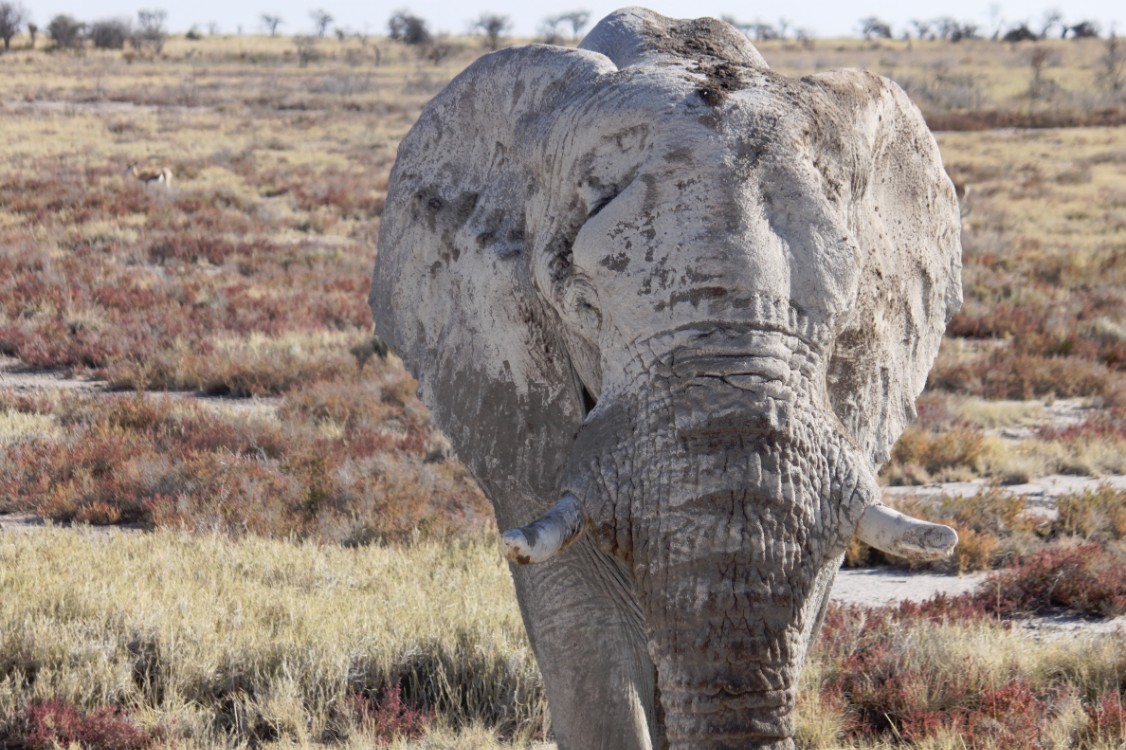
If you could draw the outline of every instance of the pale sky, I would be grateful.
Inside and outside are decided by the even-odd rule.
[[[431,31],[462,34],[483,11],[510,16],[517,35],[534,36],[543,17],[573,10],[589,10],[593,22],[624,4],[613,0],[390,0],[386,2],[361,2],[342,0],[79,0],[20,0],[41,28],[55,15],[64,12],[83,22],[121,16],[136,19],[136,11],[145,7],[167,11],[169,31],[184,32],[197,23],[204,32],[213,21],[222,33],[260,33],[262,13],[282,16],[280,32],[289,35],[313,31],[309,10],[322,8],[334,17],[336,27],[384,35],[388,19],[395,10],[403,8],[427,20]],[[730,15],[741,21],[761,21],[773,24],[784,18],[790,28],[804,29],[816,37],[857,35],[859,18],[875,15],[890,24],[897,36],[909,27],[909,20],[950,16],[960,21],[977,23],[983,31],[992,31],[999,21],[1007,27],[1024,20],[1036,29],[1048,9],[1062,9],[1065,21],[1073,24],[1086,19],[1096,21],[1104,33],[1113,26],[1120,36],[1126,33],[1126,3],[1121,0],[1045,0],[994,2],[987,0],[946,0],[930,3],[907,3],[902,0],[788,0],[784,2],[747,3],[734,0],[647,0],[645,4],[657,11],[677,18]]]

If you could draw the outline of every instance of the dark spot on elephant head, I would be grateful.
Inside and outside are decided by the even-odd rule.
[[[434,184],[422,188],[416,192],[413,217],[426,225],[431,232],[439,236],[438,254],[443,262],[457,261],[462,253],[455,240],[458,230],[467,223],[473,214],[479,199],[479,193],[471,191],[465,191],[452,198],[443,197],[440,188]]]
[[[705,103],[713,108],[721,106],[727,99],[730,93],[745,88],[747,83],[741,66],[727,62],[711,63],[702,63],[691,69],[691,72],[703,75],[705,79],[704,83],[697,88],[696,92]]]
[[[626,269],[630,262],[629,256],[622,252],[619,252],[613,255],[607,256],[600,261],[600,265],[614,272],[620,272]]]

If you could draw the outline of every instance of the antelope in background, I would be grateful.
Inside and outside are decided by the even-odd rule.
[[[156,168],[138,169],[136,161],[128,165],[124,172],[125,175],[131,175],[141,182],[146,186],[155,185],[161,186],[165,188],[169,188],[173,175],[170,169],[166,167]]]

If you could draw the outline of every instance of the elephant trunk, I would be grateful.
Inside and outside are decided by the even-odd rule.
[[[671,492],[660,515],[636,521],[635,537],[647,540],[633,549],[635,575],[650,631],[650,653],[656,664],[669,748],[790,747],[798,678],[847,541],[872,489],[839,439],[813,427],[812,420],[803,425],[794,424],[762,441],[734,440],[733,447],[712,446],[702,473],[717,472],[701,491]]]
[[[668,748],[792,748],[793,716],[799,674],[848,541],[880,496],[869,462],[847,436],[816,388],[818,365],[812,357],[791,366],[774,347],[771,354],[689,356],[676,352],[640,387],[607,392],[586,421],[575,442],[563,500],[537,522],[504,535],[510,558],[519,561],[546,559],[545,547],[562,548],[588,528],[604,551],[629,564],[646,628]],[[878,514],[867,525],[882,538],[908,537],[915,546],[947,542],[944,535],[923,533],[909,521]]]
[[[830,425],[839,424],[816,399],[816,389],[773,357],[738,356],[669,366],[674,377],[656,379],[632,407],[618,403],[607,407],[608,434],[601,434],[601,413],[585,425],[576,447],[594,456],[590,472],[598,474],[597,487],[574,485],[574,494],[605,504],[591,513],[591,527],[605,549],[629,561],[648,631],[648,647],[656,668],[668,748],[790,747],[798,676],[848,539],[877,488],[854,447]]]

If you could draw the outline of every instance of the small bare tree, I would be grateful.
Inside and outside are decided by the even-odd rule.
[[[563,40],[563,35],[559,29],[563,19],[559,16],[550,16],[544,18],[538,27],[538,31],[541,41],[546,44],[560,44]]]
[[[1097,74],[1097,84],[1112,98],[1119,96],[1126,88],[1126,51],[1112,28],[1104,43],[1104,51],[1099,60],[1099,70]]]
[[[39,30],[39,27],[36,23],[30,22],[27,23],[27,27],[30,39],[30,47],[34,49]]]
[[[891,39],[892,35],[890,26],[885,22],[874,16],[870,16],[860,20],[861,34],[866,39]]]
[[[278,27],[285,22],[279,15],[265,14],[260,15],[261,24],[268,32],[271,37],[276,37],[278,32]]]
[[[490,13],[484,13],[474,23],[472,28],[482,34],[485,38],[486,44],[491,51],[499,49],[501,40],[511,27],[511,21],[509,16]]]
[[[558,18],[560,22],[564,22],[570,25],[572,32],[572,38],[578,38],[582,29],[586,26],[589,21],[591,13],[585,10],[575,10],[559,15]]]
[[[11,40],[18,32],[28,17],[28,11],[19,2],[0,2],[0,37],[3,41],[5,51],[10,49]]]
[[[311,10],[309,14],[313,21],[318,37],[324,37],[327,31],[328,26],[334,21],[333,16],[323,9]]]
[[[1038,44],[1029,52],[1028,59],[1031,72],[1028,93],[1030,111],[1035,108],[1037,102],[1050,96],[1055,86],[1054,82],[1047,78],[1045,74],[1046,69],[1055,64],[1056,60],[1051,50]]]
[[[135,49],[149,48],[155,56],[160,54],[166,41],[166,35],[164,24],[167,17],[166,11],[153,9],[138,10],[138,28],[132,39],[132,43]]]
[[[1061,36],[1066,33],[1067,28],[1063,23],[1063,13],[1057,8],[1051,8],[1045,11],[1041,25],[1040,38],[1047,38],[1052,32],[1057,27],[1061,29]]]

